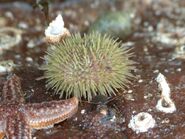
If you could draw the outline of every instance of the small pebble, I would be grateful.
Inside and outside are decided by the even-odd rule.
[[[154,70],[153,73],[159,73],[159,72],[158,68],[157,70]]]
[[[18,25],[18,27],[24,29],[28,29],[28,27],[29,27],[27,23],[23,22],[20,22]]]
[[[30,57],[26,57],[26,61],[29,62],[33,62],[33,59]]]
[[[28,48],[34,48],[36,46],[33,40],[30,40],[27,45]]]
[[[137,83],[142,83],[144,81],[141,79],[137,81],[139,82]]]
[[[75,116],[74,121],[77,121],[79,119],[76,117]]]
[[[167,69],[165,69],[164,72],[168,73],[170,71]]]
[[[10,72],[14,69],[15,65],[13,61],[11,60],[8,60],[4,61],[0,61],[0,74],[4,74],[5,73]]]
[[[11,19],[12,21],[14,18],[14,17],[12,13],[13,12],[7,11],[5,14],[5,16]]]
[[[134,101],[134,99],[133,94],[125,94],[125,99],[127,100]]]
[[[83,109],[82,111],[81,109],[81,114],[85,114],[85,109]]]
[[[128,92],[129,94],[133,92],[133,90],[128,90]]]
[[[175,70],[178,72],[181,72],[182,70],[183,69],[179,68]]]
[[[111,122],[115,122],[116,118],[115,114],[110,120]]]

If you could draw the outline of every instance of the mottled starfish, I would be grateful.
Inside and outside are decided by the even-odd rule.
[[[60,122],[70,117],[74,114],[75,114],[78,108],[78,99],[74,97],[70,99],[66,100],[53,101],[47,102],[28,104],[26,104],[23,95],[22,91],[19,77],[15,75],[13,75],[5,82],[2,93],[2,99],[0,105],[0,139],[1,139],[5,136],[9,139],[31,139],[32,137],[31,133],[32,129],[40,129],[48,127]]]

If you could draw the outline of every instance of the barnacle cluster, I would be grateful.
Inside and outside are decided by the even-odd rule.
[[[56,43],[51,46],[47,53],[48,54],[45,58],[47,63],[41,68],[45,71],[44,75],[47,81],[47,88],[53,88],[58,95],[59,93],[61,97],[66,97],[75,96],[80,99],[83,98],[89,100],[91,100],[93,96],[95,96],[99,94],[107,96],[110,95],[115,94],[118,88],[124,88],[132,77],[131,70],[134,69],[134,62],[130,58],[132,54],[129,49],[121,47],[120,46],[121,43],[115,40],[107,35],[102,35],[94,32],[83,36],[79,34],[75,34],[71,36],[66,38],[62,41],[60,43]]]

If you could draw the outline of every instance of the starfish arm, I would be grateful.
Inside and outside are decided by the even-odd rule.
[[[31,134],[31,130],[29,126],[26,122],[25,118],[23,114],[19,112],[20,113],[15,114],[17,115],[12,115],[7,118],[6,136],[9,139],[32,139]]]
[[[77,112],[78,106],[78,99],[74,97],[73,98],[65,100],[55,101],[45,102],[38,104],[28,104],[24,106],[23,110],[26,117],[27,122],[31,128],[37,129],[46,128],[62,121],[70,117]]]
[[[3,139],[5,135],[5,133],[1,132],[0,133],[0,139]]]
[[[1,120],[0,121],[0,139],[4,139],[3,138],[5,135],[5,122]]]
[[[3,91],[2,98],[4,102],[14,102],[23,103],[24,101],[23,93],[21,89],[21,87],[20,78],[18,76],[14,75],[10,77],[5,83],[3,87]]]
[[[6,126],[5,119],[3,116],[4,110],[1,106],[0,108],[0,115],[1,113],[0,118],[0,139],[4,139],[3,138],[5,135],[5,130]]]

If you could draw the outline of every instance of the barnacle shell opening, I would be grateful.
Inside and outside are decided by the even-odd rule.
[[[156,123],[154,119],[151,114],[144,112],[142,112],[138,114],[134,116],[133,115],[129,123],[128,127],[130,128],[138,134],[139,133],[143,132],[147,132],[149,129],[154,127]]]
[[[163,99],[165,98],[160,98],[162,99],[159,99],[157,103],[156,108],[157,109],[162,112],[167,113],[172,113],[176,111],[176,107],[173,101],[169,98],[171,100],[166,101],[166,100]],[[164,107],[163,102],[164,100],[167,106],[165,106]]]

